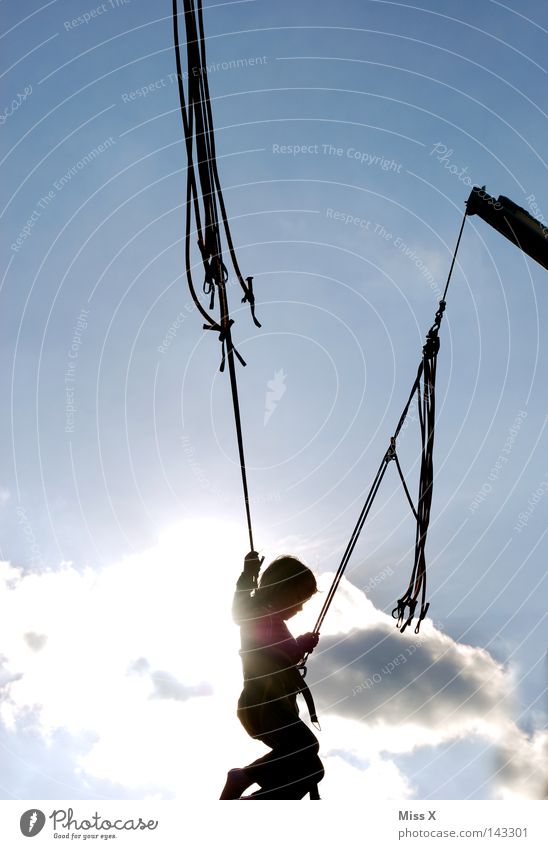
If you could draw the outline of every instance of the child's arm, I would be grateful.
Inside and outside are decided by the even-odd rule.
[[[237,581],[235,594],[233,599],[232,614],[234,622],[239,625],[245,620],[253,617],[253,601],[250,593],[257,588],[257,581],[260,568],[262,562],[256,552],[252,551],[244,558],[244,569]]]
[[[311,632],[309,632],[294,639],[285,625],[279,627],[279,633],[276,628],[271,632],[269,649],[274,653],[286,660],[290,665],[294,665],[298,663],[304,658],[305,654],[309,654],[317,644],[319,639],[319,635]]]

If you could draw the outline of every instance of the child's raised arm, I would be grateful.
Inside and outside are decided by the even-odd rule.
[[[257,581],[262,561],[256,551],[251,551],[246,556],[244,560],[244,567],[243,571],[238,579],[232,605],[232,614],[234,622],[239,625],[247,619],[252,618],[253,612],[253,608],[251,592],[257,588]]]

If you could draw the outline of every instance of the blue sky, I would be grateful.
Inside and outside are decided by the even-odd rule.
[[[0,507],[3,606],[18,611],[34,596],[24,628],[16,617],[2,630],[2,731],[7,757],[3,797],[55,798],[57,782],[68,782],[74,796],[122,798],[181,793],[174,765],[159,761],[150,785],[125,772],[115,744],[117,724],[75,718],[52,693],[67,641],[98,643],[97,669],[130,712],[137,703],[152,739],[160,723],[178,722],[183,711],[220,715],[233,743],[208,770],[202,792],[214,794],[224,769],[254,749],[237,726],[230,700],[219,695],[218,660],[197,669],[190,642],[216,615],[234,653],[238,643],[228,616],[231,589],[247,547],[228,381],[219,371],[220,347],[193,310],[184,277],[185,155],[174,75],[170,4],[137,1],[3,5],[2,275],[0,320],[2,417]],[[548,18],[541,2],[476,3],[300,2],[251,1],[205,5],[207,47],[220,173],[242,272],[254,276],[260,331],[234,288],[229,288],[236,345],[249,364],[238,370],[256,543],[268,559],[284,551],[299,553],[321,575],[334,571],[409,391],[445,279],[471,183],[510,197],[545,222],[548,218],[544,99]],[[310,668],[328,724],[322,751],[334,777],[325,794],[337,799],[337,788],[392,787],[409,798],[491,798],[538,795],[546,740],[545,556],[548,474],[546,445],[547,273],[475,217],[467,221],[441,330],[434,494],[429,542],[430,633],[401,669],[380,673],[401,651],[386,616],[407,584],[415,531],[394,469],[390,469],[347,574],[347,601],[338,608]],[[112,603],[112,640],[127,627],[137,637],[109,664],[110,647],[86,601],[92,586],[98,611]],[[411,419],[400,440],[400,458],[416,493],[419,423]],[[127,564],[135,564],[141,613],[159,624],[141,641],[128,600]],[[183,620],[166,621],[165,596],[188,593],[187,582],[197,593]],[[227,658],[233,696],[237,696],[239,670]],[[155,691],[158,669],[174,686]],[[157,567],[159,556],[172,563],[176,577]],[[515,742],[513,757],[504,754],[504,735]],[[408,719],[410,702],[425,722]],[[182,737],[180,755],[189,758],[189,741]],[[73,610],[86,610],[87,632]]]

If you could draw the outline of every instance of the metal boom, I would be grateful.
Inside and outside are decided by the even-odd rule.
[[[474,187],[466,203],[468,216],[476,214],[548,270],[548,228],[511,200],[504,196],[500,196],[496,199],[486,193],[485,188]]]

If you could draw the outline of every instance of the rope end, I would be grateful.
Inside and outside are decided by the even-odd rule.
[[[253,289],[253,277],[251,276],[246,277],[247,288],[244,288],[244,295],[242,299],[241,298],[241,303],[249,302],[252,318],[254,323],[258,328],[262,327],[261,323],[257,320],[255,313],[255,299]]]

